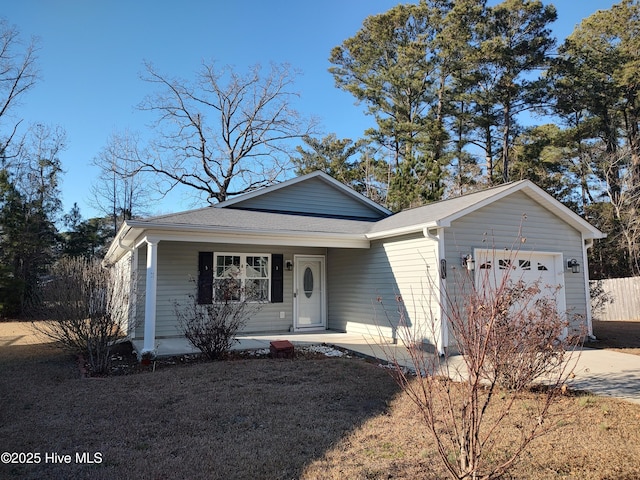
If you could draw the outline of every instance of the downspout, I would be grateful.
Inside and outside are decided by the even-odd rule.
[[[446,280],[441,273],[441,260],[446,260],[445,256],[444,241],[444,227],[434,228],[425,227],[423,230],[423,236],[436,242],[438,247],[436,253],[436,266],[438,282],[438,289],[437,296],[440,315],[440,337],[438,340],[438,353],[445,356],[448,343],[448,325],[446,311],[446,303],[442,298],[443,294],[446,290]],[[433,233],[429,230],[434,230],[438,233]]]
[[[591,307],[591,300],[589,280],[588,258],[587,251],[595,244],[593,239],[583,239],[583,263],[584,267],[583,270],[586,301],[586,316],[587,336],[590,341],[595,341],[596,337],[593,333],[592,314]]]

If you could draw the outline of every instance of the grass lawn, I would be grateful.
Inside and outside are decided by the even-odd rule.
[[[49,344],[25,345],[0,331],[0,452],[40,452],[41,462],[35,465],[0,464],[0,479],[118,479],[131,478],[150,479],[199,478],[226,479],[387,479],[446,478],[432,442],[412,404],[404,397],[386,370],[360,359],[319,357],[290,360],[253,359],[181,365],[135,374],[95,379],[81,378],[76,360]],[[586,395],[563,396],[553,432],[535,441],[512,473],[513,478],[640,479],[640,405]],[[75,454],[100,453],[101,463],[77,464]],[[523,399],[513,417],[526,413],[536,401],[535,394]],[[45,462],[45,454],[71,455],[71,464]],[[505,432],[500,445],[508,446],[518,432]]]

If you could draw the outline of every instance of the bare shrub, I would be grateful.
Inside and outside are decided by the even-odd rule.
[[[207,304],[199,304],[197,294],[189,294],[185,302],[174,301],[174,309],[181,330],[189,342],[211,360],[223,358],[233,345],[237,342],[236,335],[244,326],[247,320],[260,309],[261,303],[237,282],[229,279],[222,279],[213,281],[214,295],[213,303]]]
[[[533,440],[553,428],[555,415],[568,415],[552,409],[561,394],[567,390],[565,384],[575,366],[573,353],[582,336],[569,330],[566,316],[558,311],[555,298],[541,296],[540,283],[527,284],[507,273],[500,281],[475,283],[471,272],[464,271],[459,273],[456,285],[458,293],[456,300],[445,291],[441,292],[440,306],[454,338],[453,344],[459,355],[442,342],[438,334],[440,322],[439,315],[432,311],[422,312],[431,322],[421,328],[409,319],[409,313],[401,296],[396,295],[397,317],[387,319],[397,326],[398,339],[407,351],[408,358],[400,358],[400,354],[389,348],[386,353],[394,365],[393,372],[401,388],[418,407],[425,425],[434,438],[440,458],[453,479],[491,479],[503,476],[513,465]],[[528,400],[526,416],[509,415],[520,407],[518,402],[537,383],[543,383],[533,401]],[[437,286],[431,279],[412,305],[427,305]],[[500,440],[506,428],[518,432],[518,441],[506,445]],[[430,338],[435,348],[427,352],[423,346],[424,338]]]
[[[564,315],[559,314],[555,297],[541,296],[540,281],[528,285],[520,279],[515,282],[508,280],[501,283],[496,290],[486,289],[471,295],[468,302],[477,304],[468,306],[474,318],[467,314],[466,328],[478,328],[477,336],[481,343],[486,343],[486,351],[480,351],[487,356],[482,373],[489,382],[496,382],[499,386],[514,390],[529,388],[535,382],[553,374],[562,363],[567,345],[573,345],[575,338],[567,338],[569,325]],[[463,341],[461,346],[469,348],[469,341]]]
[[[92,374],[105,374],[109,372],[112,345],[126,335],[126,327],[129,320],[130,296],[129,270],[117,268],[104,269],[98,260],[75,257],[64,257],[54,264],[50,270],[48,278],[40,288],[39,302],[31,307],[31,313],[35,318],[44,320],[33,323],[35,329],[73,353],[84,355]]]

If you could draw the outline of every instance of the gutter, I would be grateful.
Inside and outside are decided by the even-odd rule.
[[[128,229],[124,232],[120,233],[116,239],[118,247],[126,252],[132,252],[136,249],[132,247],[128,247],[123,244],[123,238],[131,231],[132,227],[128,225]],[[106,268],[114,264],[110,263],[106,260],[114,254],[111,251],[113,246],[113,242],[106,255],[102,262],[102,266]]]
[[[444,227],[449,226],[443,224],[438,221],[423,224],[419,224],[387,230],[382,231],[374,233],[365,234],[365,238],[372,240],[384,238],[392,237],[400,235],[421,232],[426,233],[428,229]]]

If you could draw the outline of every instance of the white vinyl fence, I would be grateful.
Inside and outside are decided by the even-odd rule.
[[[629,278],[608,279],[601,281],[602,293],[595,298],[593,298],[594,287],[597,282],[591,282],[592,294],[592,312],[594,320],[611,321],[640,321],[640,277],[631,277]]]

